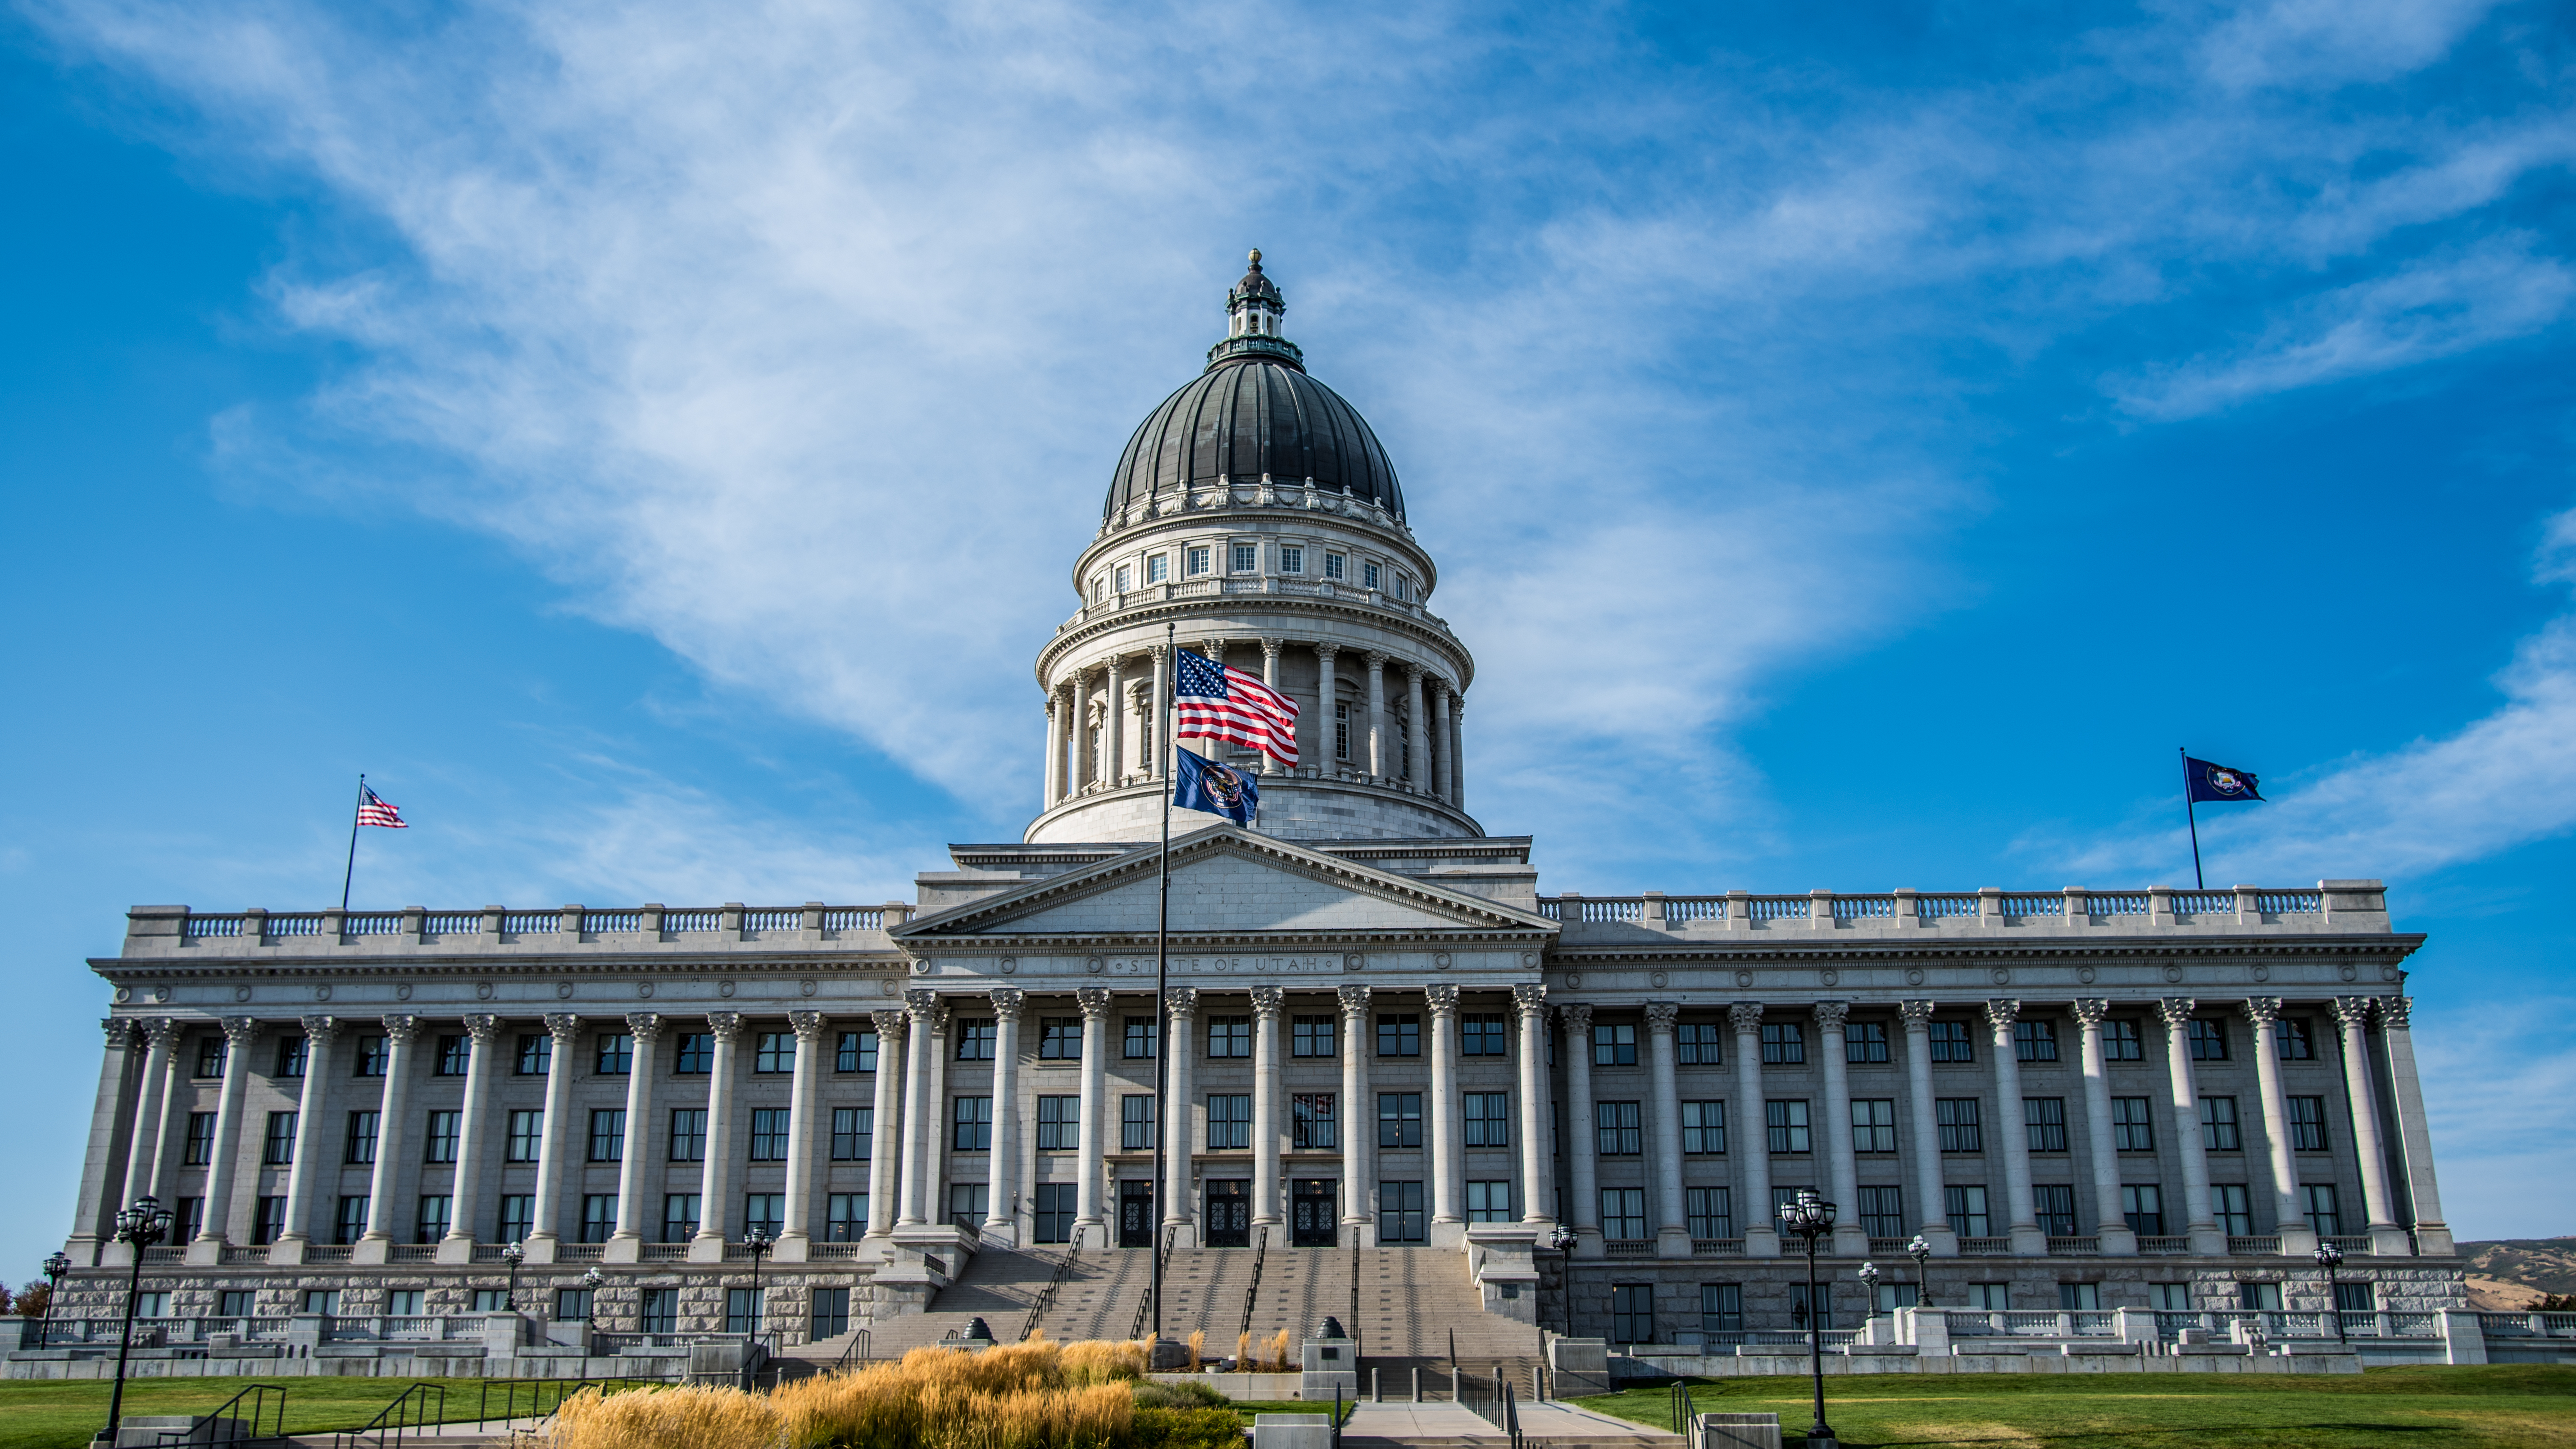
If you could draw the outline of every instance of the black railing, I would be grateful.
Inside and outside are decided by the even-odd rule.
[[[1154,1250],[1155,1257],[1146,1295],[1140,1299],[1138,1310],[1128,1338],[1132,1341],[1143,1339],[1149,1322],[1156,1311],[1156,1295],[1170,1256],[1175,1246],[1179,1224],[1169,1224],[1164,1227],[1159,1241]]]
[[[1674,1432],[1688,1437],[1694,1435],[1697,1413],[1688,1380],[1676,1379],[1669,1391],[1669,1410]]]
[[[1044,1315],[1051,1306],[1061,1286],[1071,1274],[1080,1250],[1078,1245],[1069,1245],[1059,1257],[1053,1274],[1048,1282],[1033,1299],[1020,1331],[1019,1341],[1025,1342],[1038,1330]]]
[[[1238,1343],[1246,1343],[1250,1332],[1264,1269],[1269,1226],[1265,1224],[1256,1229],[1254,1245],[1255,1255],[1249,1286],[1246,1293],[1238,1336]]]
[[[408,1387],[363,1427],[338,1434],[336,1441],[337,1449],[382,1449],[388,1445],[399,1445],[410,1439],[425,1437],[446,1421],[444,1385],[420,1383]]]
[[[247,1446],[261,1441],[283,1443],[286,1435],[283,1425],[287,1390],[284,1385],[252,1384],[189,1428],[160,1431],[157,1442],[163,1446],[210,1445]],[[264,1423],[269,1432],[261,1432]]]
[[[849,1343],[835,1362],[832,1373],[848,1373],[856,1366],[871,1360],[872,1329],[862,1327],[851,1332]]]

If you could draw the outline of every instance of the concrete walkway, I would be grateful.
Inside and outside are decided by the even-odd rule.
[[[1504,1432],[1469,1409],[1451,1403],[1360,1403],[1345,1427],[1344,1436],[1401,1443],[1444,1443],[1506,1442]],[[1576,1407],[1553,1403],[1520,1403],[1516,1412],[1525,1437],[1565,1445],[1606,1445],[1618,1449],[1670,1449],[1683,1443],[1680,1436]]]

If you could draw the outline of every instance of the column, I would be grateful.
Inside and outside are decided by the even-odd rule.
[[[1091,694],[1087,671],[1077,670],[1072,677],[1073,691],[1071,721],[1073,733],[1072,758],[1072,777],[1067,796],[1078,796],[1096,776],[1097,761],[1091,734]]]
[[[1084,1020],[1079,1101],[1077,1218],[1071,1235],[1073,1247],[1109,1245],[1104,1208],[1104,1113],[1109,1107],[1105,1081],[1109,1016],[1114,998],[1107,988],[1091,987],[1077,990],[1075,996]]]
[[[1172,1227],[1193,1222],[1191,1198],[1193,1147],[1191,1130],[1194,1084],[1196,990],[1185,987],[1167,988],[1162,1004],[1163,1022],[1158,1049],[1164,1057],[1166,1120],[1158,1124],[1165,1143],[1161,1222]],[[1183,1246],[1197,1246],[1186,1239],[1175,1239]]]
[[[400,1183],[399,1170],[406,1162],[408,1143],[407,1125],[411,1046],[418,1033],[419,1017],[408,1015],[388,1015],[381,1019],[388,1038],[386,1073],[380,1098],[374,1161],[370,1181],[367,1229],[353,1261],[384,1262],[398,1222],[392,1198]],[[539,1207],[545,1202],[541,1167]]]
[[[209,1260],[220,1261],[220,1247],[230,1242],[243,1097],[254,1066],[250,1060],[258,1026],[256,1019],[230,1016],[220,1022],[227,1044],[224,1079],[219,1090],[215,1138],[207,1174],[204,1215],[195,1243],[206,1245]]]
[[[1275,985],[1257,985],[1250,989],[1254,1031],[1253,1089],[1251,1136],[1253,1151],[1253,1225],[1277,1225],[1285,1220],[1281,1175],[1283,1145],[1280,1127],[1280,1088],[1279,1017],[1284,1001],[1284,989]]]
[[[1018,1223],[1016,1214],[1017,1170],[1022,1156],[1017,1072],[1025,997],[1021,989],[1002,987],[988,993],[997,1022],[994,1067],[992,1143],[988,1173],[988,1213],[980,1233],[986,1245],[1017,1246]]]
[[[920,1203],[924,1219],[934,1225],[950,1224],[943,1188],[947,1181],[945,1170],[952,1140],[954,1116],[945,1085],[954,1050],[946,1031],[955,1014],[943,996],[927,1023],[929,1072],[928,1105],[924,1120],[924,1155]]]
[[[323,1014],[300,1019],[306,1040],[305,1074],[299,1094],[297,1143],[288,1181],[286,1219],[278,1244],[272,1251],[272,1262],[301,1263],[303,1247],[309,1242],[314,1194],[334,1165],[328,1160],[324,1123],[328,1110],[328,1088],[336,1066],[334,1049],[341,1022]]]
[[[1279,686],[1278,669],[1280,653],[1285,641],[1281,637],[1263,636],[1257,639],[1263,655],[1263,683],[1276,692]],[[1260,772],[1266,774],[1279,773],[1286,768],[1265,752],[1260,759]]]
[[[93,1099],[91,1130],[84,1158],[80,1197],[64,1252],[77,1264],[89,1266],[99,1263],[98,1247],[113,1235],[115,1216],[122,1206],[124,1159],[130,1155],[133,1125],[125,1111],[129,1089],[139,1089],[140,1040],[130,1019],[111,1015],[99,1021],[104,1036],[101,1071]],[[117,1125],[126,1122],[127,1132],[120,1136]]]
[[[1431,779],[1431,790],[1443,800],[1454,804],[1455,782],[1454,742],[1450,718],[1451,693],[1443,681],[1433,679],[1431,699],[1431,729],[1438,757],[1437,765]]]
[[[1058,694],[1050,690],[1045,707],[1047,743],[1042,810],[1050,808],[1060,799],[1064,757]]]
[[[2136,1256],[2136,1237],[2125,1221],[2101,1029],[2111,1004],[2106,999],[2077,999],[2071,1006],[2081,1028],[2081,1062],[2088,1143],[2096,1199],[2095,1220],[2100,1255],[2108,1257]]]
[[[1159,729],[1165,704],[1172,698],[1170,678],[1170,652],[1166,646],[1158,644],[1150,647],[1149,651],[1153,664],[1153,697],[1148,706]],[[1151,756],[1146,769],[1158,781],[1167,775],[1171,757],[1171,741],[1157,733],[1148,734]]]
[[[926,1180],[929,1169],[929,1134],[937,1129],[940,1113],[933,1083],[933,1018],[938,1006],[937,994],[927,990],[907,990],[904,997],[910,1017],[904,1075],[905,1090],[903,1147],[897,1228],[922,1225],[929,1221],[930,1195]],[[885,1060],[881,1043],[880,1064]]]
[[[2284,1257],[2307,1257],[2316,1249],[2315,1235],[2305,1215],[2287,1115],[2286,1100],[2278,1064],[2277,1024],[2282,1002],[2281,998],[2248,998],[2241,1006],[2251,1028],[2273,1193],[2275,1230],[2281,1239],[2280,1250]]]
[[[1736,1213],[1747,1257],[1777,1257],[1780,1253],[1779,1235],[1773,1214],[1766,1101],[1762,1080],[1759,1031],[1764,1010],[1760,1003],[1739,1003],[1730,1008],[1730,1020],[1735,1035],[1738,1115],[1735,1125],[1733,1148],[1739,1160],[1744,1201],[1737,1205]]]
[[[2369,997],[2343,997],[2333,1000],[2343,1048],[2344,1073],[2351,1111],[2353,1138],[2362,1176],[2368,1227],[2375,1255],[2404,1256],[2411,1250],[2394,1210],[2369,1055],[2367,1024]]]
[[[2026,1118],[2014,1032],[2020,1006],[2019,1000],[1991,999],[1985,1003],[1998,1096],[1998,1131],[2002,1141],[2009,1210],[2008,1230],[2013,1254],[2025,1256],[2045,1256],[2048,1242],[2036,1221]]]
[[[1385,737],[1385,701],[1384,668],[1389,656],[1381,652],[1371,651],[1365,655],[1368,700],[1366,725],[1368,773],[1381,780],[1385,776],[1388,752]]]
[[[899,1067],[908,1039],[909,1014],[899,1010],[879,1010],[870,1014],[879,1041],[874,1086],[869,1172],[869,1238],[883,1240],[889,1237],[897,1216],[902,1135],[902,1085],[904,1074]]]
[[[450,1226],[437,1251],[440,1262],[470,1263],[476,1225],[480,1220],[484,1164],[492,1131],[490,1099],[500,1051],[501,1018],[493,1014],[471,1014],[462,1018],[470,1043],[453,1180]],[[633,1114],[630,1102],[629,1131],[625,1152],[630,1167],[637,1154]],[[308,1046],[307,1083],[311,1082],[312,1065]],[[621,1197],[621,1215],[627,1206]],[[650,1077],[639,1069],[637,1077]]]
[[[1115,787],[1126,773],[1124,662],[1123,657],[1113,656],[1106,665],[1104,740],[1105,764],[1099,773],[1104,787]]]
[[[2210,1182],[2197,1107],[2196,1078],[2189,1051],[2188,1028],[2196,1003],[2192,998],[2164,998],[2157,1005],[2166,1025],[2172,1120],[2184,1178],[2187,1232],[2192,1254],[2219,1257],[2227,1252],[2225,1235],[2219,1231],[2212,1212]]]
[[[2383,1029],[2391,1083],[2392,1102],[2408,1179],[2417,1252],[2430,1256],[2448,1256],[2454,1251],[2452,1235],[2443,1216],[2429,1136],[2429,1130],[2411,1038],[2411,999],[2400,995],[2376,998]]]
[[[1342,1040],[1342,1073],[1344,1170],[1342,1224],[1350,1230],[1351,1246],[1375,1247],[1370,1227],[1374,1216],[1374,1150],[1376,1138],[1376,1113],[1369,1082],[1370,987],[1348,983],[1337,988]]]
[[[1424,987],[1431,1023],[1430,1088],[1427,1101],[1432,1173],[1432,1224],[1463,1228],[1463,1115],[1457,1080],[1459,1054],[1458,987],[1442,982]],[[1441,1234],[1433,1233],[1431,1240],[1435,1246],[1442,1242]],[[1463,1230],[1451,1234],[1451,1242],[1463,1236]]]
[[[1654,1168],[1658,1225],[1658,1257],[1687,1258],[1692,1252],[1684,1201],[1675,1031],[1680,1007],[1674,1002],[1648,1002],[1645,1009],[1648,1030],[1653,1119]]]
[[[1406,731],[1408,762],[1404,775],[1406,783],[1419,790],[1427,790],[1430,777],[1422,667],[1408,662],[1404,667],[1407,678],[1407,714]]]
[[[1550,1145],[1552,1134],[1552,1102],[1547,1064],[1545,985],[1537,983],[1518,983],[1512,988],[1518,1025],[1517,1040],[1520,1098],[1521,1185],[1524,1222],[1534,1225],[1556,1223]]]
[[[1829,1167],[1831,1195],[1842,1206],[1834,1237],[1834,1250],[1839,1254],[1866,1257],[1868,1250],[1867,1232],[1858,1215],[1856,1162],[1850,1125],[1851,1115],[1844,1030],[1849,1002],[1821,1001],[1811,1007],[1818,1033],[1826,1096],[1823,1123],[1817,1128],[1825,1137],[1825,1158]]]
[[[740,1013],[720,1010],[707,1015],[712,1042],[704,1160],[701,1179],[699,1228],[689,1247],[689,1261],[721,1262],[729,1223],[735,1164],[731,1145],[737,1083],[736,1055],[744,1021]]]
[[[818,1011],[792,1011],[788,1018],[796,1040],[791,1086],[788,1158],[784,1176],[784,1214],[776,1260],[791,1263],[806,1257],[811,1240],[810,1224],[816,1151],[816,1119],[819,1108],[819,1082],[830,1020]]]
[[[175,1018],[146,1018],[138,1023],[147,1047],[122,1194],[127,1203],[145,1195],[161,1196],[162,1139],[166,1136],[166,1120],[173,1068],[172,1053],[183,1031]]]
[[[1905,1029],[1911,1118],[1919,1232],[1937,1257],[1957,1257],[1957,1240],[1947,1220],[1927,1025],[1937,1003],[1929,1000],[1901,1001],[1900,1010]]]
[[[1338,701],[1336,675],[1337,647],[1329,643],[1319,643],[1314,646],[1318,664],[1318,687],[1312,760],[1324,778],[1332,778],[1335,771],[1345,763],[1337,759],[1334,753],[1335,710]]]
[[[1455,808],[1464,810],[1463,783],[1463,694],[1458,694],[1451,701],[1449,712],[1449,734],[1450,746],[1447,756],[1449,803]]]

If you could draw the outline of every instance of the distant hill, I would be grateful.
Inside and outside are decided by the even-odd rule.
[[[2542,1295],[2576,1295],[2576,1236],[2565,1237],[2461,1242],[2457,1246],[2474,1306],[2489,1311],[2511,1311],[2527,1308]]]

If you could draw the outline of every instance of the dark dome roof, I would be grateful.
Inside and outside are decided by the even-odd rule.
[[[1256,482],[1266,473],[1278,484],[1297,484],[1311,478],[1319,488],[1378,504],[1400,519],[1404,513],[1392,463],[1366,422],[1346,400],[1293,364],[1259,357],[1227,357],[1165,400],[1135,431],[1114,473],[1103,513],[1108,518],[1161,492],[1221,481]]]

